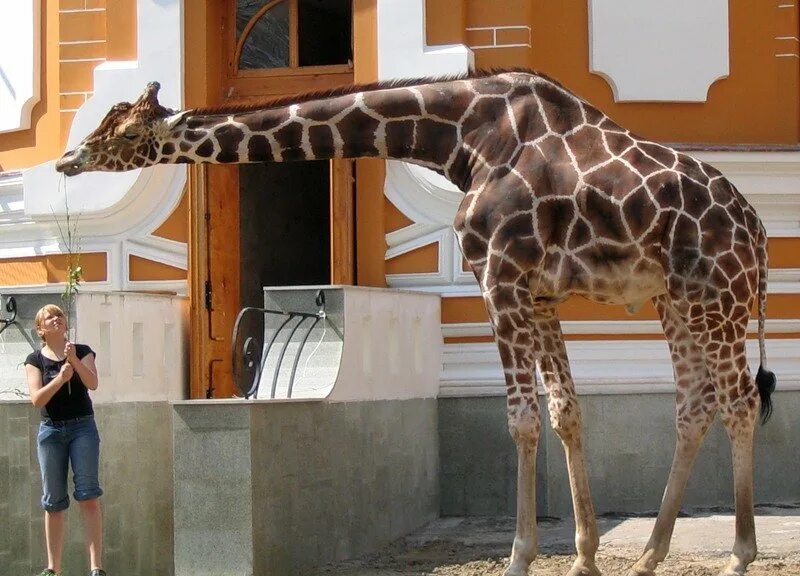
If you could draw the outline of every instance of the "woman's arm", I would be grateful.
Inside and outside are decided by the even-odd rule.
[[[72,365],[75,370],[80,377],[82,382],[87,389],[92,390],[96,390],[99,384],[98,379],[94,353],[90,353],[79,360],[75,352],[74,344],[68,342],[65,351],[67,357],[68,363]]]
[[[38,367],[26,363],[26,373],[30,396],[31,401],[34,406],[39,407],[46,405],[59,389],[72,377],[73,369],[70,364],[65,363],[62,367],[58,375],[46,385],[43,385],[42,374]]]
[[[86,388],[92,390],[96,390],[99,384],[95,362],[95,355],[92,353],[88,354],[74,365],[75,371],[77,372]]]

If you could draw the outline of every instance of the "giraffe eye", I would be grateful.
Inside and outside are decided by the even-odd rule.
[[[131,141],[136,139],[138,135],[136,133],[130,132],[125,132],[122,136],[128,140],[132,140]]]

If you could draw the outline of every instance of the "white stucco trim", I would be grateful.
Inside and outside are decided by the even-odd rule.
[[[562,330],[565,335],[600,335],[622,334],[639,335],[644,334],[653,335],[662,333],[662,327],[660,322],[656,320],[649,321],[604,320],[600,321],[561,321]],[[489,322],[475,322],[473,323],[454,323],[442,325],[442,338],[473,337],[486,337],[494,335]],[[800,332],[800,319],[773,319],[767,318],[765,326],[766,334],[790,334]],[[757,319],[751,319],[748,325],[748,331],[754,334],[757,330]]]
[[[729,73],[729,35],[728,0],[674,0],[667,2],[660,0],[589,0],[589,24],[590,70],[606,79],[612,89],[617,102],[636,101],[706,102],[709,87],[718,79],[727,77]]]
[[[474,56],[470,49],[460,44],[429,47],[425,42],[425,11],[424,0],[377,0],[378,70],[379,80],[460,74],[466,72],[473,66]]]
[[[734,151],[697,151],[689,154],[717,168],[730,180],[755,208],[763,222],[770,237],[800,237],[800,152],[790,151],[782,152]]]
[[[635,341],[572,341],[566,343],[577,394],[632,394],[673,392],[675,388],[671,361],[666,340],[639,340]],[[439,397],[505,396],[505,384],[498,351],[494,343],[444,344],[443,360]],[[800,343],[798,339],[768,339],[767,344],[768,367],[777,374],[779,390],[800,390],[800,359],[797,355]],[[757,340],[749,340],[746,348],[752,369],[757,369],[759,357]]]
[[[4,2],[2,10],[3,15],[0,21],[0,133],[4,133],[29,129],[31,125],[31,114],[34,106],[40,101],[41,71],[41,0],[15,0],[11,2]]]
[[[434,273],[406,275],[387,275],[388,285],[395,287],[416,287],[418,282],[428,286],[448,285],[465,280],[460,279],[460,256],[451,227],[453,215],[464,196],[454,185],[438,174],[425,168],[397,161],[387,161],[387,171],[384,188],[386,196],[402,213],[416,223],[412,226],[387,234],[387,260],[435,241],[439,246],[438,272]],[[378,61],[379,79],[447,76],[467,73],[474,65],[474,52],[462,45],[428,47],[425,41],[425,11],[424,0],[378,0]],[[453,264],[459,260],[458,268]]]
[[[186,247],[178,248],[152,234],[176,208],[185,190],[186,167],[178,165],[167,165],[122,173],[89,173],[67,179],[56,173],[53,160],[23,172],[22,184],[25,226],[0,226],[0,254],[34,255],[63,250],[53,219],[65,215],[65,185],[71,215],[79,215],[78,233],[84,252],[89,244],[109,253],[109,289],[122,291],[127,285],[127,254],[122,246],[147,246],[148,259],[185,269],[188,264]],[[167,107],[182,108],[183,87],[183,0],[139,0],[137,4],[138,60],[106,62],[94,69],[94,94],[76,112],[68,139],[68,148],[72,147],[96,127],[114,103],[137,99],[147,83],[157,79],[161,84],[160,102]]]

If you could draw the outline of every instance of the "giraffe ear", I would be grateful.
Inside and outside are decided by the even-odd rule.
[[[170,130],[174,128],[183,121],[187,114],[185,110],[171,115],[165,119],[165,123],[166,127]]]

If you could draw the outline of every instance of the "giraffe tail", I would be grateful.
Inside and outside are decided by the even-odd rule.
[[[765,424],[772,415],[772,403],[771,396],[776,387],[777,381],[775,374],[767,369],[765,342],[765,327],[768,269],[767,236],[763,224],[759,223],[759,228],[757,248],[758,272],[758,334],[760,358],[760,366],[756,376],[756,381],[761,402],[761,423]]]

